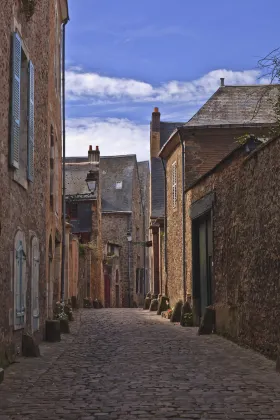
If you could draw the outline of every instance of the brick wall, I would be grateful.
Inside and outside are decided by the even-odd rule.
[[[279,298],[280,294],[279,237],[280,215],[279,211],[280,153],[280,138],[255,151],[247,159],[243,148],[235,153],[230,160],[219,166],[214,173],[203,180],[188,193],[188,200],[194,202],[212,190],[215,191],[214,216],[214,254],[213,258],[214,292],[218,332],[226,335],[239,342],[249,346],[270,356],[275,357],[280,338],[280,334],[277,321],[280,315]]]

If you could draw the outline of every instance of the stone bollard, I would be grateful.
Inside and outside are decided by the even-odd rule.
[[[28,334],[23,334],[22,339],[22,355],[25,357],[39,357],[40,355],[39,345],[35,342],[34,337]]]
[[[212,334],[215,328],[215,311],[214,307],[210,306],[209,306],[207,307],[206,307],[204,315],[202,319],[202,321],[198,331],[198,335],[201,335]]]
[[[4,369],[0,368],[0,384],[3,382],[4,378]]]
[[[61,341],[60,328],[60,321],[58,320],[46,320],[45,327],[45,338],[47,342],[57,342]]]
[[[278,345],[277,351],[276,366],[276,372],[280,373],[280,345]]]
[[[68,319],[60,319],[60,332],[63,334],[69,334],[70,332],[69,322]]]

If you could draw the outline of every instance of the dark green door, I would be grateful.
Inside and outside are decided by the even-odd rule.
[[[200,310],[201,318],[204,314],[205,308],[212,303],[211,281],[212,263],[212,233],[211,218],[209,214],[200,220],[198,228],[199,240],[199,269],[200,291]]]

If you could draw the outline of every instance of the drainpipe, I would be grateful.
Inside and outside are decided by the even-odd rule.
[[[61,301],[64,302],[65,274],[65,250],[66,232],[65,228],[66,218],[66,211],[65,192],[66,188],[65,169],[65,160],[66,140],[65,135],[66,131],[65,124],[65,27],[69,20],[70,19],[66,19],[63,23],[62,28],[62,134],[63,150],[62,171],[63,175],[62,180],[62,253],[61,276]]]
[[[182,265],[182,271],[183,293],[183,301],[186,302],[186,263],[185,258],[186,260],[185,243],[185,228],[186,230],[185,223],[185,143],[181,136],[180,129],[178,129],[178,133],[181,144],[182,150],[182,226],[182,260],[183,258]]]
[[[167,269],[168,265],[167,260],[167,190],[166,173],[166,169],[165,164],[163,158],[161,158],[164,174],[164,251],[165,263],[164,268],[166,277],[165,294],[167,294]]]

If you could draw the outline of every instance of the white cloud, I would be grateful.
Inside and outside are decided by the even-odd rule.
[[[98,144],[102,156],[107,156],[129,154],[136,154],[139,161],[149,159],[149,126],[137,124],[126,119],[122,119],[110,118],[103,120],[95,118],[76,118],[67,120],[66,143],[66,152],[67,156],[86,156],[89,144],[94,147]]]
[[[118,101],[129,100],[135,102],[171,103],[175,101],[178,102],[196,105],[206,101],[209,97],[219,86],[221,77],[225,77],[225,85],[237,85],[262,83],[263,81],[259,79],[260,74],[258,70],[234,71],[221,69],[212,71],[200,78],[192,81],[179,81],[173,80],[159,86],[154,86],[145,82],[132,79],[118,78],[103,76],[96,73],[86,73],[73,68],[67,71],[66,82],[66,87],[67,95],[69,100],[87,100],[90,98],[95,101],[107,101],[111,100]]]

